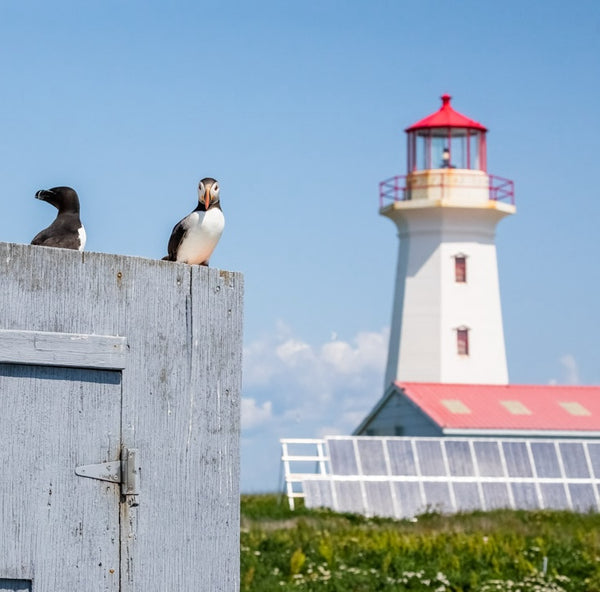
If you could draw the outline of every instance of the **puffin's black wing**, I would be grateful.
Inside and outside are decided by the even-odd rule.
[[[162,260],[176,261],[177,257],[177,252],[180,245],[186,233],[187,229],[186,225],[184,224],[186,219],[184,219],[177,223],[174,227],[168,243],[168,255]]]

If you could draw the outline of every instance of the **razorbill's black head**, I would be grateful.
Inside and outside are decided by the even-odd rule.
[[[215,179],[208,177],[200,181],[198,187],[198,202],[197,207],[174,227],[168,245],[168,254],[164,259],[192,264],[208,265],[209,259],[219,240],[224,228],[224,218],[221,208],[219,195],[220,191],[219,184]]]
[[[37,234],[30,244],[37,245],[73,249],[83,251],[86,240],[86,234],[79,215],[80,209],[78,196],[75,190],[69,187],[55,187],[51,189],[37,191],[35,195],[36,198],[54,205],[58,210],[57,217],[51,225]]]

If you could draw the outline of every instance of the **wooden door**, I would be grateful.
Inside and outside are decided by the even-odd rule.
[[[0,590],[43,592],[74,591],[97,592],[116,592],[120,591],[119,522],[120,489],[118,484],[77,476],[74,469],[78,466],[118,460],[120,455],[121,372],[112,370],[0,363],[0,465],[2,469],[0,484]]]

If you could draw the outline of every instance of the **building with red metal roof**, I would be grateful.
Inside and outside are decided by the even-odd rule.
[[[387,390],[384,395],[355,431],[354,435],[397,436],[495,436],[600,438],[600,386],[505,385],[395,382]]]

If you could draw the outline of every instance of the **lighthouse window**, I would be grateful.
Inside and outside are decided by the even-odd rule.
[[[466,356],[469,355],[469,328],[457,328],[457,351],[458,355],[462,355]]]
[[[466,272],[466,256],[462,255],[458,255],[454,257],[455,261],[455,281],[458,283],[466,283],[467,279]]]

